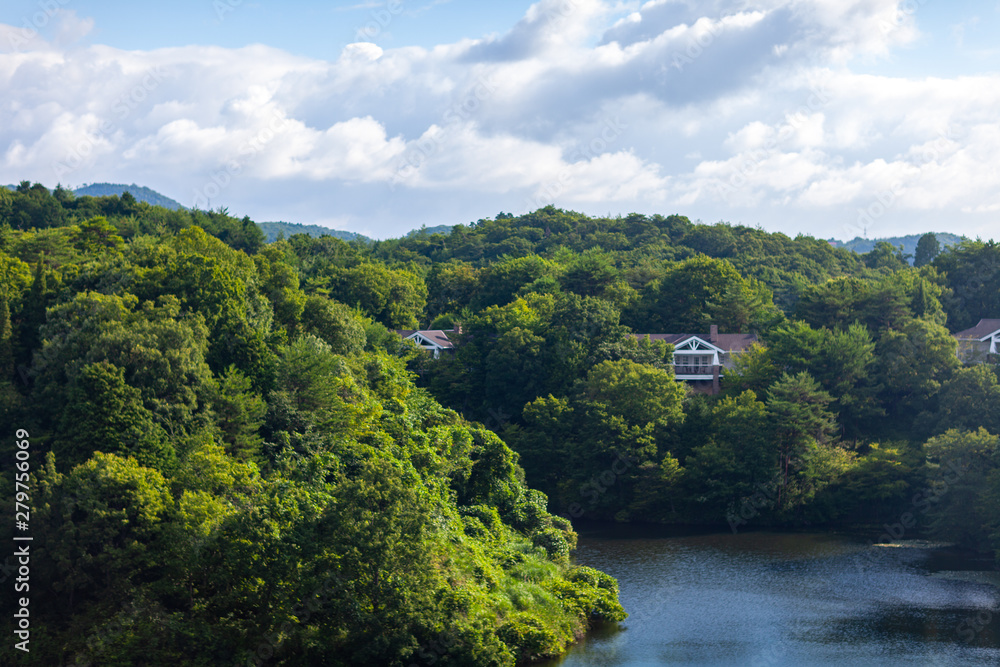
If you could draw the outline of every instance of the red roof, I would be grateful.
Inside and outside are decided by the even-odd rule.
[[[976,340],[984,338],[1000,330],[1000,319],[981,319],[977,325],[969,329],[954,334],[954,337],[960,339],[972,339]]]
[[[757,339],[756,334],[716,334],[714,341],[708,333],[700,333],[698,334],[633,334],[636,338],[641,339],[648,337],[654,341],[663,341],[676,346],[691,338],[696,337],[728,352],[747,350]]]

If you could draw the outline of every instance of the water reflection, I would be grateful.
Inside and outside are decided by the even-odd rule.
[[[852,538],[830,535],[761,533],[681,535],[627,527],[583,530],[576,561],[602,569],[619,579],[622,601],[631,616],[621,627],[594,633],[562,659],[547,664],[562,667],[669,665],[796,665],[1000,665],[1000,599],[997,588],[963,571],[990,564],[966,562],[959,554],[908,548],[876,548]]]

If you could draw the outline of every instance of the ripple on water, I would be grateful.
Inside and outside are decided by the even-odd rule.
[[[1000,665],[1000,608],[997,588],[986,583],[933,574],[927,549],[881,549],[837,536],[808,534],[745,533],[667,537],[654,535],[636,538],[597,535],[581,539],[576,561],[604,570],[619,579],[622,603],[630,614],[620,630],[603,631],[587,638],[566,657],[550,664],[562,667],[588,666],[697,665]]]

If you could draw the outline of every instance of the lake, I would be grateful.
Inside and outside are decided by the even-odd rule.
[[[712,666],[907,665],[1000,665],[1000,593],[995,585],[1000,579],[991,560],[975,559],[947,549],[915,548],[909,545],[877,546],[842,535],[762,532],[695,534],[620,525],[604,527],[583,527],[575,562],[603,570],[619,580],[622,603],[631,616],[617,628],[595,631],[562,658],[544,664],[561,667],[684,665]]]

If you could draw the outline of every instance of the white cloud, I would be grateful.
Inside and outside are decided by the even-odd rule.
[[[832,225],[842,230],[888,191],[893,199],[876,221],[887,229],[929,215],[977,230],[998,210],[1000,139],[994,116],[1000,105],[1000,76],[908,79],[855,74],[851,62],[884,54],[916,38],[916,14],[891,0],[763,0],[744,10],[745,3],[655,0],[640,6],[590,0],[542,0],[504,35],[425,48],[383,49],[372,43],[350,44],[335,61],[308,59],[262,45],[234,49],[196,46],[133,52],[75,42],[92,26],[69,12],[54,16],[48,42],[37,34],[9,49],[20,28],[0,25],[0,87],[9,92],[0,103],[0,180],[74,184],[104,180],[142,182],[188,204],[211,201],[264,219],[330,220],[383,236],[426,224],[454,223],[491,214],[484,206],[518,211],[543,202],[594,212],[679,212],[709,220],[726,219],[821,233]]]

